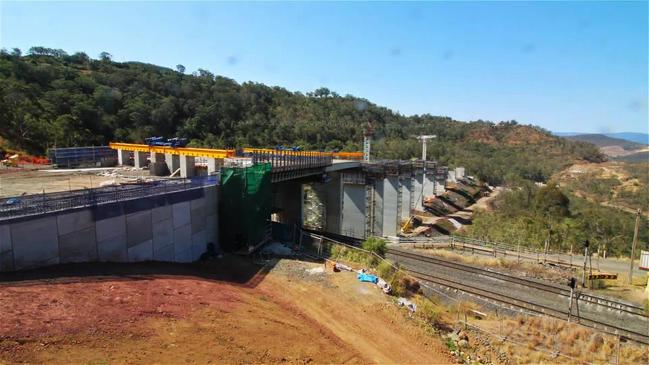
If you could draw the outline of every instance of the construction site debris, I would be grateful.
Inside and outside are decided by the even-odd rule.
[[[334,268],[339,271],[353,271],[353,269],[351,267],[341,263],[336,262],[334,265]]]
[[[108,180],[106,181],[100,182],[99,187],[113,186],[118,185],[120,185],[114,180]]]
[[[413,313],[416,312],[417,307],[416,304],[406,298],[402,297],[399,297],[397,303],[398,301],[399,306],[406,307],[409,311]]]
[[[370,282],[376,284],[378,281],[378,277],[374,275],[363,273],[358,273],[357,275],[357,279],[362,282]]]
[[[389,295],[391,292],[391,286],[384,280],[380,278],[378,278],[378,280],[376,284],[384,293]]]

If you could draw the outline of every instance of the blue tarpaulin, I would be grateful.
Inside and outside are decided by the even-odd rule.
[[[370,274],[360,273],[358,273],[357,278],[358,280],[362,282],[366,282],[377,283],[378,279],[378,277]]]

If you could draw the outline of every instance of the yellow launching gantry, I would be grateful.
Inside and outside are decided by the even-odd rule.
[[[182,147],[159,146],[143,144],[137,144],[116,142],[109,143],[110,148],[117,150],[152,153],[170,154],[184,156],[214,158],[221,159],[235,157],[235,149],[212,149],[204,148]],[[336,159],[347,160],[361,160],[363,156],[363,152],[331,152],[309,151],[292,151],[294,156],[331,156]],[[281,151],[276,149],[254,148],[244,148],[243,153],[253,153],[258,152],[271,153]]]
[[[215,158],[221,159],[235,156],[235,150],[215,149],[184,147],[155,146],[143,144],[137,144],[112,142],[108,144],[110,148],[117,150],[154,153],[169,154],[184,156],[198,157]]]
[[[207,158],[208,175],[218,171],[223,164],[223,159],[236,157],[236,151],[232,149],[217,149],[163,146],[156,145],[110,142],[109,147],[118,151],[118,163],[123,166],[129,161],[131,151],[133,154],[135,168],[144,168],[147,163],[147,154],[150,154],[150,159],[152,166],[152,174],[163,175],[167,169],[174,176],[178,171],[182,177],[190,177],[194,175],[194,157]],[[272,149],[254,148],[244,148],[243,153],[274,155],[272,154],[287,155],[295,157],[331,157],[331,159],[350,160],[362,160],[363,152],[331,152],[309,151],[288,151]]]

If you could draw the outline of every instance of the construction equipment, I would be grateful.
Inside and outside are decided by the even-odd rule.
[[[1,161],[2,164],[7,167],[18,167],[19,154],[14,154]]]
[[[188,142],[187,138],[181,138],[177,137],[168,139],[165,141],[164,137],[157,137],[153,137],[145,138],[145,143],[150,146],[155,146],[174,147],[172,148],[181,147],[185,147]]]

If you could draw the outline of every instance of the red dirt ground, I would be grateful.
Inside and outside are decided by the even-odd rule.
[[[20,274],[0,276],[0,363],[215,363],[450,363],[451,359],[443,344],[406,318],[380,291],[357,282],[351,273],[321,274],[316,281],[308,275],[296,275],[315,264],[282,261],[270,272],[237,257],[227,257],[213,262],[191,265],[155,264],[121,265],[72,265]]]

